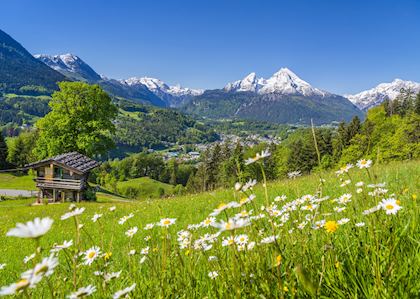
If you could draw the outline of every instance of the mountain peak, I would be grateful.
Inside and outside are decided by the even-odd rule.
[[[90,82],[95,82],[102,79],[87,63],[85,63],[82,59],[76,55],[69,53],[57,55],[52,55],[40,54],[34,55],[35,58],[57,71],[68,77],[76,80],[80,80]]]
[[[276,93],[283,94],[297,94],[307,96],[312,95],[325,96],[327,93],[313,87],[308,83],[301,79],[293,72],[287,68],[282,68],[272,75],[269,79],[257,78],[256,74],[253,72],[249,74],[241,80],[230,83],[225,86],[224,90],[231,92],[241,92],[245,91],[256,92],[260,94]]]
[[[360,109],[362,110],[366,110],[381,103],[386,100],[394,100],[400,93],[402,89],[411,90],[414,92],[420,92],[420,83],[415,82],[411,81],[407,81],[397,78],[392,81],[393,82],[379,84],[375,87],[371,89],[363,91],[359,93],[352,95],[345,95],[348,99]]]

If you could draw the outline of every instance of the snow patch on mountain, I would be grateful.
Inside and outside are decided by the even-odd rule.
[[[410,90],[416,93],[420,92],[420,83],[415,82],[411,81],[405,81],[400,79],[396,79],[389,83],[382,83],[371,89],[352,95],[343,95],[347,98],[361,110],[367,110],[372,107],[376,106],[386,100],[394,100],[400,93],[402,89],[406,90]]]
[[[96,81],[101,79],[101,77],[86,63],[79,57],[73,54],[68,53],[66,54],[56,55],[52,55],[40,54],[34,55],[35,58],[41,61],[53,69],[67,76],[78,79],[79,77],[88,81]]]
[[[232,92],[255,92],[259,94],[268,94],[272,93],[290,95],[317,96],[325,96],[330,95],[329,93],[313,87],[308,83],[297,76],[297,75],[287,68],[281,68],[280,70],[267,79],[257,77],[255,73],[251,73],[243,79],[227,84],[224,88],[225,91]]]
[[[137,78],[139,77],[134,77],[124,80],[120,80],[121,83],[130,86],[135,86],[140,84],[144,85],[151,91],[156,95],[161,98],[169,104],[169,106],[175,107],[180,105],[193,96],[197,96],[202,94],[205,90],[197,89],[193,89],[181,87],[178,83],[178,85],[170,86],[164,82],[160,80],[155,78],[145,77]]]

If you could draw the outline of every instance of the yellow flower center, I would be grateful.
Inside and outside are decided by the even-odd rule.
[[[46,273],[48,270],[48,266],[44,265],[34,273],[37,274]]]
[[[88,253],[88,258],[91,259],[95,257],[96,256],[96,252],[92,251]]]
[[[164,225],[168,225],[172,222],[169,220],[164,220],[163,223]]]
[[[394,205],[390,204],[389,204],[385,206],[387,210],[391,210],[394,209]]]
[[[226,229],[228,230],[231,229],[232,226],[231,223],[226,223],[225,228]]]
[[[30,282],[26,279],[23,279],[17,282],[16,291],[17,292],[27,287],[28,287],[29,283]]]

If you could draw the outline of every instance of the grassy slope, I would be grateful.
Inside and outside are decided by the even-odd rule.
[[[158,192],[159,188],[162,188],[165,192],[166,195],[173,193],[173,186],[171,185],[160,182],[147,177],[143,177],[139,178],[133,179],[121,182],[118,182],[117,187],[120,193],[124,194],[122,191],[128,188],[134,188],[138,190],[137,198],[141,199],[150,198],[157,198],[161,195]]]
[[[396,193],[404,208],[397,216],[376,215],[362,216],[360,210],[371,207],[373,203],[353,198],[352,207],[339,215],[329,217],[337,219],[344,217],[351,218],[351,223],[345,225],[331,236],[322,231],[305,230],[288,236],[287,230],[281,235],[282,263],[286,283],[290,290],[294,289],[303,297],[304,287],[297,282],[292,270],[299,262],[309,273],[309,277],[318,283],[323,257],[326,263],[321,294],[330,297],[354,297],[356,291],[359,297],[374,296],[374,274],[376,255],[382,271],[381,283],[384,293],[376,294],[379,298],[386,294],[390,297],[395,294],[408,296],[418,293],[420,289],[416,275],[411,269],[420,267],[420,262],[418,258],[420,234],[418,219],[420,212],[420,207],[411,195],[419,192],[420,162],[392,163],[390,165],[371,168],[376,182],[386,182],[390,193]],[[159,228],[152,231],[142,231],[145,224],[158,221],[161,217],[170,217],[177,218],[177,223],[169,229],[172,233],[185,228],[187,224],[201,222],[219,203],[233,200],[233,190],[220,190],[213,192],[152,201],[110,203],[106,202],[80,204],[87,208],[81,219],[86,231],[97,241],[94,243],[83,233],[84,250],[99,242],[101,234],[99,226],[89,221],[95,212],[105,214],[102,224],[105,230],[103,250],[113,251],[113,259],[118,262],[111,265],[113,271],[124,270],[122,275],[129,279],[124,283],[119,280],[110,288],[114,290],[127,286],[129,282],[137,282],[137,296],[154,296],[163,295],[156,276],[146,265],[139,268],[135,262],[135,272],[129,271],[126,257],[129,249],[124,231],[133,226],[138,226],[140,230],[133,240],[131,248],[140,249],[148,245],[142,238],[149,234],[158,240],[153,246],[159,247]],[[9,264],[0,277],[0,285],[13,282],[22,270],[27,268],[21,262],[23,258],[33,252],[33,241],[5,237],[5,233],[17,222],[21,222],[48,215],[55,220],[52,231],[41,239],[42,246],[74,238],[73,220],[59,221],[60,216],[67,211],[68,204],[31,207],[27,206],[30,200],[17,200],[0,203],[0,243],[3,247],[0,262]],[[190,273],[180,266],[174,257],[168,274],[175,281],[169,281],[166,290],[179,294],[187,294],[194,291],[196,297],[208,296],[213,297],[232,288],[232,281],[228,281],[222,272],[222,268],[218,269],[221,276],[216,282],[209,281],[207,274],[210,269],[207,262],[197,256],[197,261],[192,266],[194,271]],[[270,202],[275,196],[285,194],[290,199],[307,194],[313,194],[318,186],[319,178],[316,174],[294,180],[279,181],[268,184]],[[267,251],[264,256],[253,254],[247,261],[246,267],[243,271],[255,273],[261,288],[257,292],[270,294],[275,297],[280,295],[275,286],[275,278],[267,278],[264,266],[272,255],[272,251]],[[338,183],[333,172],[322,176],[327,180],[323,192],[333,198],[350,191],[355,195],[353,187],[338,187]],[[376,252],[367,232],[370,225],[377,225],[376,234],[381,239]],[[122,226],[116,224],[115,219],[132,212],[136,216]],[[351,174],[354,183],[360,180],[367,180],[366,172],[355,170]],[[257,196],[255,208],[264,203],[262,187],[254,189]],[[354,230],[354,223],[362,220],[367,222],[367,229]],[[56,286],[68,293],[71,289],[68,285],[55,281]],[[91,283],[99,285],[93,278],[84,278],[79,286]],[[47,287],[38,288],[37,294],[47,296]],[[200,283],[182,284],[190,279],[191,274]],[[107,209],[114,204],[118,209],[112,215]],[[112,248],[108,247],[111,234],[115,234]],[[83,275],[90,276],[93,269],[88,268]],[[232,271],[230,264],[226,264],[227,270]],[[331,247],[324,252],[326,244]],[[220,254],[211,251],[207,254]]]
[[[17,176],[12,174],[4,173],[0,173],[0,189],[6,189],[27,190],[36,190],[35,185],[35,183],[32,176]]]

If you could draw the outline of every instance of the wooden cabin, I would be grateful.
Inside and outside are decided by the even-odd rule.
[[[77,152],[70,152],[36,162],[25,166],[27,168],[36,170],[36,177],[34,180],[39,191],[38,198],[39,204],[43,199],[47,199],[51,202],[78,201],[85,199],[85,193],[88,187],[88,178],[90,171],[99,166],[98,162]]]

